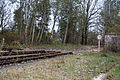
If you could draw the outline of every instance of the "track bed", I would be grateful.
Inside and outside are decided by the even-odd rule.
[[[0,64],[1,68],[3,66],[9,66],[7,65],[12,64],[24,62],[28,61],[33,60],[43,59],[50,58],[58,56],[66,55],[70,54],[74,54],[71,52],[64,52],[64,53],[57,51],[59,52],[55,51],[49,51],[42,50],[38,51],[23,51],[13,52],[9,52],[1,53],[0,58]]]

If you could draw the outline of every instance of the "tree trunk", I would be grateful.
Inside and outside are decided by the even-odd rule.
[[[34,20],[34,24],[33,29],[32,40],[32,45],[34,41],[34,37],[35,29],[35,18]]]
[[[39,30],[36,41],[37,42],[39,38],[40,34],[40,30]]]
[[[86,23],[85,31],[84,38],[85,38],[84,45],[87,45],[87,41],[88,33],[88,23]]]
[[[84,30],[82,30],[82,39],[81,43],[83,46],[84,42]]]
[[[3,34],[4,26],[3,28],[4,17],[4,13],[2,13],[1,22],[0,26],[1,28],[1,34]]]
[[[26,13],[25,12],[26,16],[26,22],[25,35],[25,42],[27,45],[27,35],[28,23],[28,11],[27,10],[28,10],[27,6],[28,8],[27,2],[26,0]]]
[[[29,40],[29,44],[31,44],[31,39],[33,27],[32,28],[33,24],[34,23],[31,23],[32,27],[31,25],[30,31]]]
[[[44,26],[43,24],[42,31],[40,37],[39,42],[41,42],[44,31]]]
[[[68,30],[69,24],[69,20],[67,20],[67,25],[65,34],[64,39],[64,43],[65,45],[66,41]]]
[[[20,41],[21,43],[22,41],[22,8],[21,10],[21,20],[20,31],[19,35]],[[21,0],[20,1],[20,7],[22,7],[22,3]]]
[[[52,29],[52,34],[55,27],[56,21],[56,16],[54,16],[54,21]]]
[[[85,31],[85,40],[84,44],[87,45],[87,31]]]

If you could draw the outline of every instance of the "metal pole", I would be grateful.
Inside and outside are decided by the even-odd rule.
[[[98,52],[100,52],[100,40],[98,40]]]

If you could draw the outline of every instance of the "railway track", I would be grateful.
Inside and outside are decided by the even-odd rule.
[[[9,66],[10,64],[14,64],[28,61],[41,59],[45,59],[54,57],[59,56],[71,54],[74,54],[71,52],[63,52],[65,53],[54,51],[49,51],[41,50],[39,51],[25,51],[11,52],[4,52],[0,53],[1,54],[0,57],[0,65],[1,67],[5,66]]]

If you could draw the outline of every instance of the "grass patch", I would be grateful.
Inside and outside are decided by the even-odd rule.
[[[113,69],[109,71],[105,79],[112,80],[120,80],[120,65],[119,63],[116,67],[112,68]]]
[[[7,69],[3,71],[0,72],[0,78],[6,80],[89,80],[100,73],[100,72],[104,71],[112,66],[112,64],[117,63],[115,62],[119,61],[119,60],[115,58],[117,56],[118,58],[119,53],[114,54],[116,55],[110,53],[110,56],[109,54],[105,54],[108,56],[102,56],[102,54],[97,54],[90,52],[92,53],[86,53],[82,55],[73,55],[58,57],[54,59],[44,60],[46,61],[40,61],[30,65],[16,67],[11,69]],[[118,71],[120,70],[120,65],[114,69],[109,72],[108,77],[110,74],[114,78],[113,76],[115,75],[115,79],[116,80],[120,77],[115,74],[120,74]],[[114,55],[115,57],[113,57]]]
[[[82,55],[84,56],[90,56],[88,57],[95,55],[93,52],[89,52],[91,53],[86,53]]]
[[[109,56],[120,57],[120,52],[114,53],[115,52],[111,52],[107,53],[103,53]]]
[[[52,78],[49,80],[60,80],[57,78]]]

